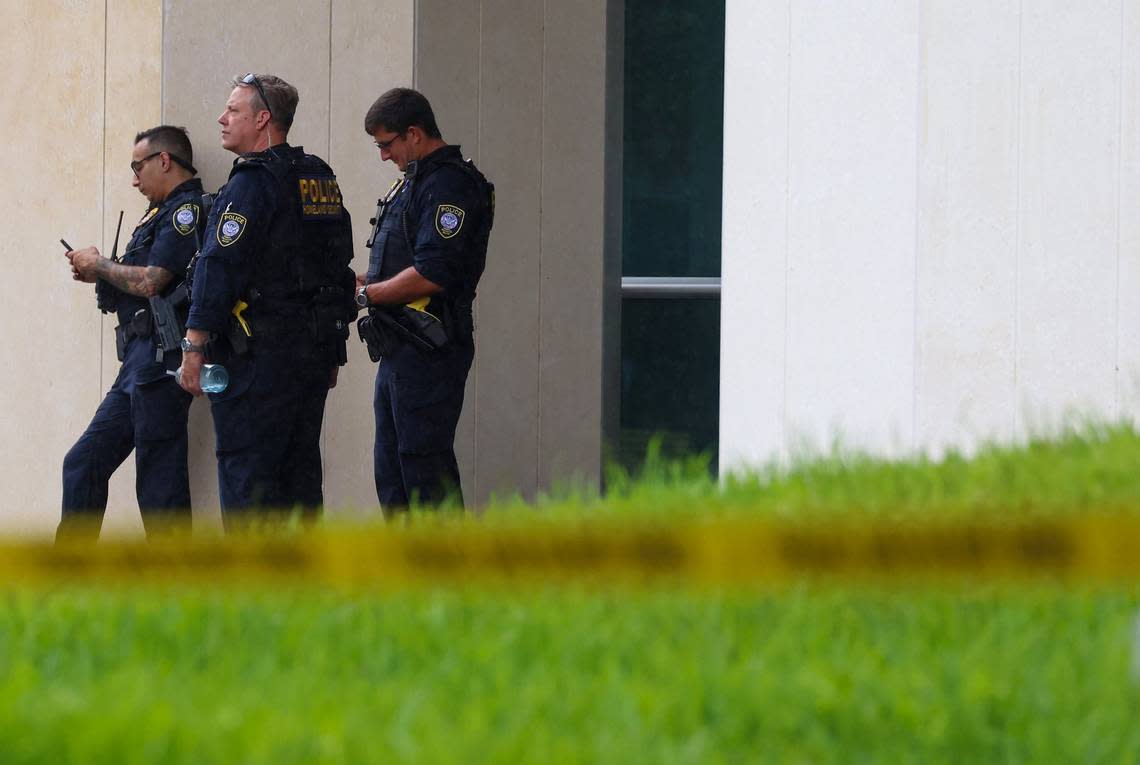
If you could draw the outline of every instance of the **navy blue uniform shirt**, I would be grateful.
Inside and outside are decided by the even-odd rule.
[[[486,260],[485,243],[476,240],[492,204],[488,192],[463,170],[448,162],[462,159],[460,146],[447,145],[408,165],[400,190],[393,199],[371,249],[367,281],[371,283],[390,278],[410,265],[422,276],[443,288],[447,297],[472,299]]]
[[[254,270],[256,256],[265,242],[268,229],[279,204],[276,181],[271,172],[255,168],[247,171],[233,172],[215,200],[206,226],[201,253],[195,267],[191,308],[187,322],[187,328],[223,333],[227,330],[229,317],[237,300],[247,293]],[[289,150],[288,145],[279,145],[267,151]],[[252,153],[235,159],[235,166],[243,161]]]
[[[163,202],[150,208],[135,230],[122,255],[122,263],[127,266],[140,267],[156,266],[169,271],[174,277],[164,292],[168,293],[183,280],[187,266],[196,249],[194,230],[198,223],[203,188],[200,179],[191,178],[174,188]],[[146,298],[119,291],[117,297],[119,323],[129,322],[137,310],[149,307]]]
[[[198,225],[203,188],[200,179],[191,178],[176,186],[161,204],[150,208],[135,230],[123,253],[122,264],[134,267],[161,267],[174,276],[162,294],[167,295],[183,280],[189,262],[196,250],[195,229]],[[167,367],[155,361],[156,345],[153,337],[134,337],[128,343],[124,358],[124,384],[143,383],[163,379]],[[117,316],[121,324],[129,322],[138,310],[148,308],[148,299],[117,290]]]

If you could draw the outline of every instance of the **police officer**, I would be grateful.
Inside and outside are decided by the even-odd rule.
[[[386,512],[405,510],[410,502],[439,503],[450,495],[463,503],[453,441],[462,407],[465,383],[474,355],[472,307],[485,262],[494,209],[494,188],[469,160],[464,162],[459,147],[444,142],[428,100],[416,90],[397,88],[385,92],[367,111],[364,130],[373,138],[383,161],[392,161],[404,175],[380,201],[371,239],[368,272],[358,278],[357,304],[371,312],[364,324],[380,333],[379,347],[371,355],[382,356],[377,372],[374,393],[375,436],[374,471],[379,502]],[[409,304],[440,320],[447,340],[441,344],[414,337],[422,322],[405,322]],[[381,312],[398,320],[380,322]],[[399,323],[413,330],[400,332]]]
[[[227,530],[298,509],[307,517],[315,515],[323,503],[320,434],[328,389],[335,385],[338,365],[344,363],[348,325],[354,315],[351,228],[334,173],[325,162],[286,142],[299,98],[296,88],[276,76],[250,74],[236,79],[219,122],[223,147],[238,155],[208,219],[202,252],[193,269],[191,307],[183,344],[182,387],[199,396],[202,363],[222,363],[230,373],[228,389],[211,395],[223,519]]]
[[[187,414],[191,399],[166,372],[178,367],[178,353],[158,353],[148,298],[169,296],[181,282],[196,245],[203,190],[192,163],[192,146],[184,128],[162,125],[136,134],[132,158],[133,184],[150,203],[126,247],[121,262],[103,257],[95,247],[66,252],[75,280],[97,284],[101,309],[117,313],[116,337],[120,371],[85,432],[67,454],[63,464],[62,518],[57,536],[98,535],[107,500],[110,476],[134,449],[136,457],[136,493],[147,536],[164,531],[189,531],[191,517],[187,462]]]

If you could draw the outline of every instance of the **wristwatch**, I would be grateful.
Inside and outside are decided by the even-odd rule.
[[[204,346],[193,344],[187,337],[182,337],[180,345],[181,351],[185,353],[190,352],[204,354]]]
[[[355,303],[361,308],[367,308],[370,304],[370,302],[366,292],[367,286],[360,286],[355,295]]]

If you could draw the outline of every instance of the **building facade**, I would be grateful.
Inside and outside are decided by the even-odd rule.
[[[232,157],[221,148],[216,120],[234,74],[271,71],[296,84],[302,95],[290,141],[328,159],[337,172],[360,244],[356,266],[364,269],[368,217],[396,171],[381,164],[362,125],[366,107],[389,86],[413,84],[431,98],[447,141],[461,145],[497,185],[498,213],[476,311],[477,354],[457,443],[466,496],[476,505],[514,492],[529,497],[563,483],[598,484],[607,458],[633,464],[656,433],[669,453],[705,451],[722,472],[842,442],[890,455],[1016,439],[1071,412],[1126,417],[1135,409],[1140,317],[1129,296],[1140,291],[1140,226],[1129,213],[1140,200],[1138,98],[1140,0],[973,2],[874,0],[854,6],[802,1],[587,0],[562,4],[531,0],[303,0],[285,7],[268,1],[102,0],[38,3],[2,0],[9,63],[2,71],[3,176],[14,192],[9,234],[0,244],[11,273],[2,286],[10,363],[3,367],[5,530],[49,531],[58,517],[61,460],[115,376],[112,318],[98,315],[90,287],[73,284],[56,239],[109,250],[119,209],[129,223],[145,210],[127,168],[135,131],[162,122],[188,127],[207,189],[223,183]],[[324,438],[326,497],[330,512],[371,512],[371,364],[354,336],[348,365],[329,399]],[[203,526],[219,522],[208,403],[192,406],[192,493]],[[126,532],[140,530],[130,464],[115,477],[106,526]]]

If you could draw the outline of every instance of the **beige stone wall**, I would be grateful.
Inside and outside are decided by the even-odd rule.
[[[37,3],[0,0],[6,24],[0,36],[11,56],[0,72],[0,119],[7,140],[0,166],[18,201],[0,251],[16,276],[4,280],[1,304],[11,363],[0,370],[4,451],[0,472],[8,500],[0,514],[0,530],[49,533],[58,521],[62,457],[86,425],[116,372],[111,319],[96,313],[92,288],[72,283],[58,240],[61,235],[77,246],[94,243],[109,252],[118,210],[125,210],[123,244],[146,203],[130,184],[129,158],[134,131],[162,122],[188,127],[204,183],[211,190],[223,183],[233,156],[221,149],[216,119],[228,94],[228,78],[248,71],[276,73],[298,86],[302,97],[290,140],[331,161],[354,220],[358,271],[366,267],[365,241],[376,198],[396,175],[392,165],[382,165],[362,127],[364,111],[384,89],[413,83],[425,91],[437,109],[445,139],[462,145],[498,186],[498,215],[477,307],[478,350],[457,446],[468,502],[483,503],[493,492],[532,494],[574,475],[596,481],[600,466],[605,1],[564,9],[532,0],[443,2],[439,0],[302,0],[287,7],[268,0],[235,4],[218,0],[97,0]],[[324,439],[326,502],[332,512],[373,511],[371,387],[375,369],[353,334],[348,365],[329,401]],[[191,409],[192,492],[199,529],[219,526],[216,472],[208,404],[200,399]],[[130,460],[113,479],[106,528],[123,534],[140,532]]]
[[[216,119],[228,93],[227,78],[250,70],[277,73],[298,86],[302,99],[290,139],[329,159],[338,172],[361,246],[378,192],[394,178],[394,169],[382,166],[362,127],[364,111],[386,87],[411,83],[413,10],[410,0],[329,0],[295,3],[284,20],[279,4],[134,0],[37,3],[3,0],[0,39],[13,58],[0,72],[0,124],[5,126],[6,150],[0,159],[2,175],[18,192],[0,254],[14,268],[0,298],[11,362],[0,371],[4,447],[0,476],[7,490],[0,525],[3,532],[51,533],[58,520],[63,456],[86,426],[117,371],[112,330],[115,321],[96,312],[92,287],[72,282],[58,239],[62,236],[76,247],[94,243],[109,254],[118,211],[125,210],[121,247],[145,208],[145,200],[132,188],[129,162],[134,132],[161,122],[187,126],[195,145],[196,161],[208,189],[223,183],[232,156],[221,149]],[[352,340],[350,362],[330,400],[325,437],[326,495],[331,507],[370,510],[376,505],[371,475],[371,366],[358,342]],[[216,466],[208,404],[202,399],[191,408],[192,493],[200,529],[218,526]],[[105,528],[112,533],[140,533],[131,459],[113,478]],[[358,265],[362,269],[368,256],[360,246]]]
[[[605,115],[607,48],[607,2],[545,3],[538,0],[418,0],[416,30],[416,86],[430,97],[446,140],[460,144],[497,186],[497,213],[486,270],[476,303],[477,353],[457,446],[467,495],[482,503],[491,495],[520,492],[527,497],[573,479],[597,482],[601,466],[605,178]]]
[[[0,477],[5,488],[0,527],[6,531],[50,534],[58,520],[63,456],[87,424],[117,370],[112,333],[113,319],[97,313],[92,286],[72,282],[59,237],[77,247],[94,244],[109,253],[118,211],[125,210],[123,244],[147,203],[132,187],[129,164],[134,132],[157,123],[160,111],[161,8],[158,0],[115,0],[84,2],[26,2],[6,0],[0,6],[0,41],[9,58],[0,71],[0,125],[4,125],[5,151],[0,154],[0,175],[12,192],[5,234],[0,240],[0,258],[8,267],[8,277],[0,282],[0,311],[5,327],[6,364],[0,366],[0,388],[3,392]],[[129,460],[115,480],[106,525],[113,530],[141,528],[133,495],[133,468]]]

